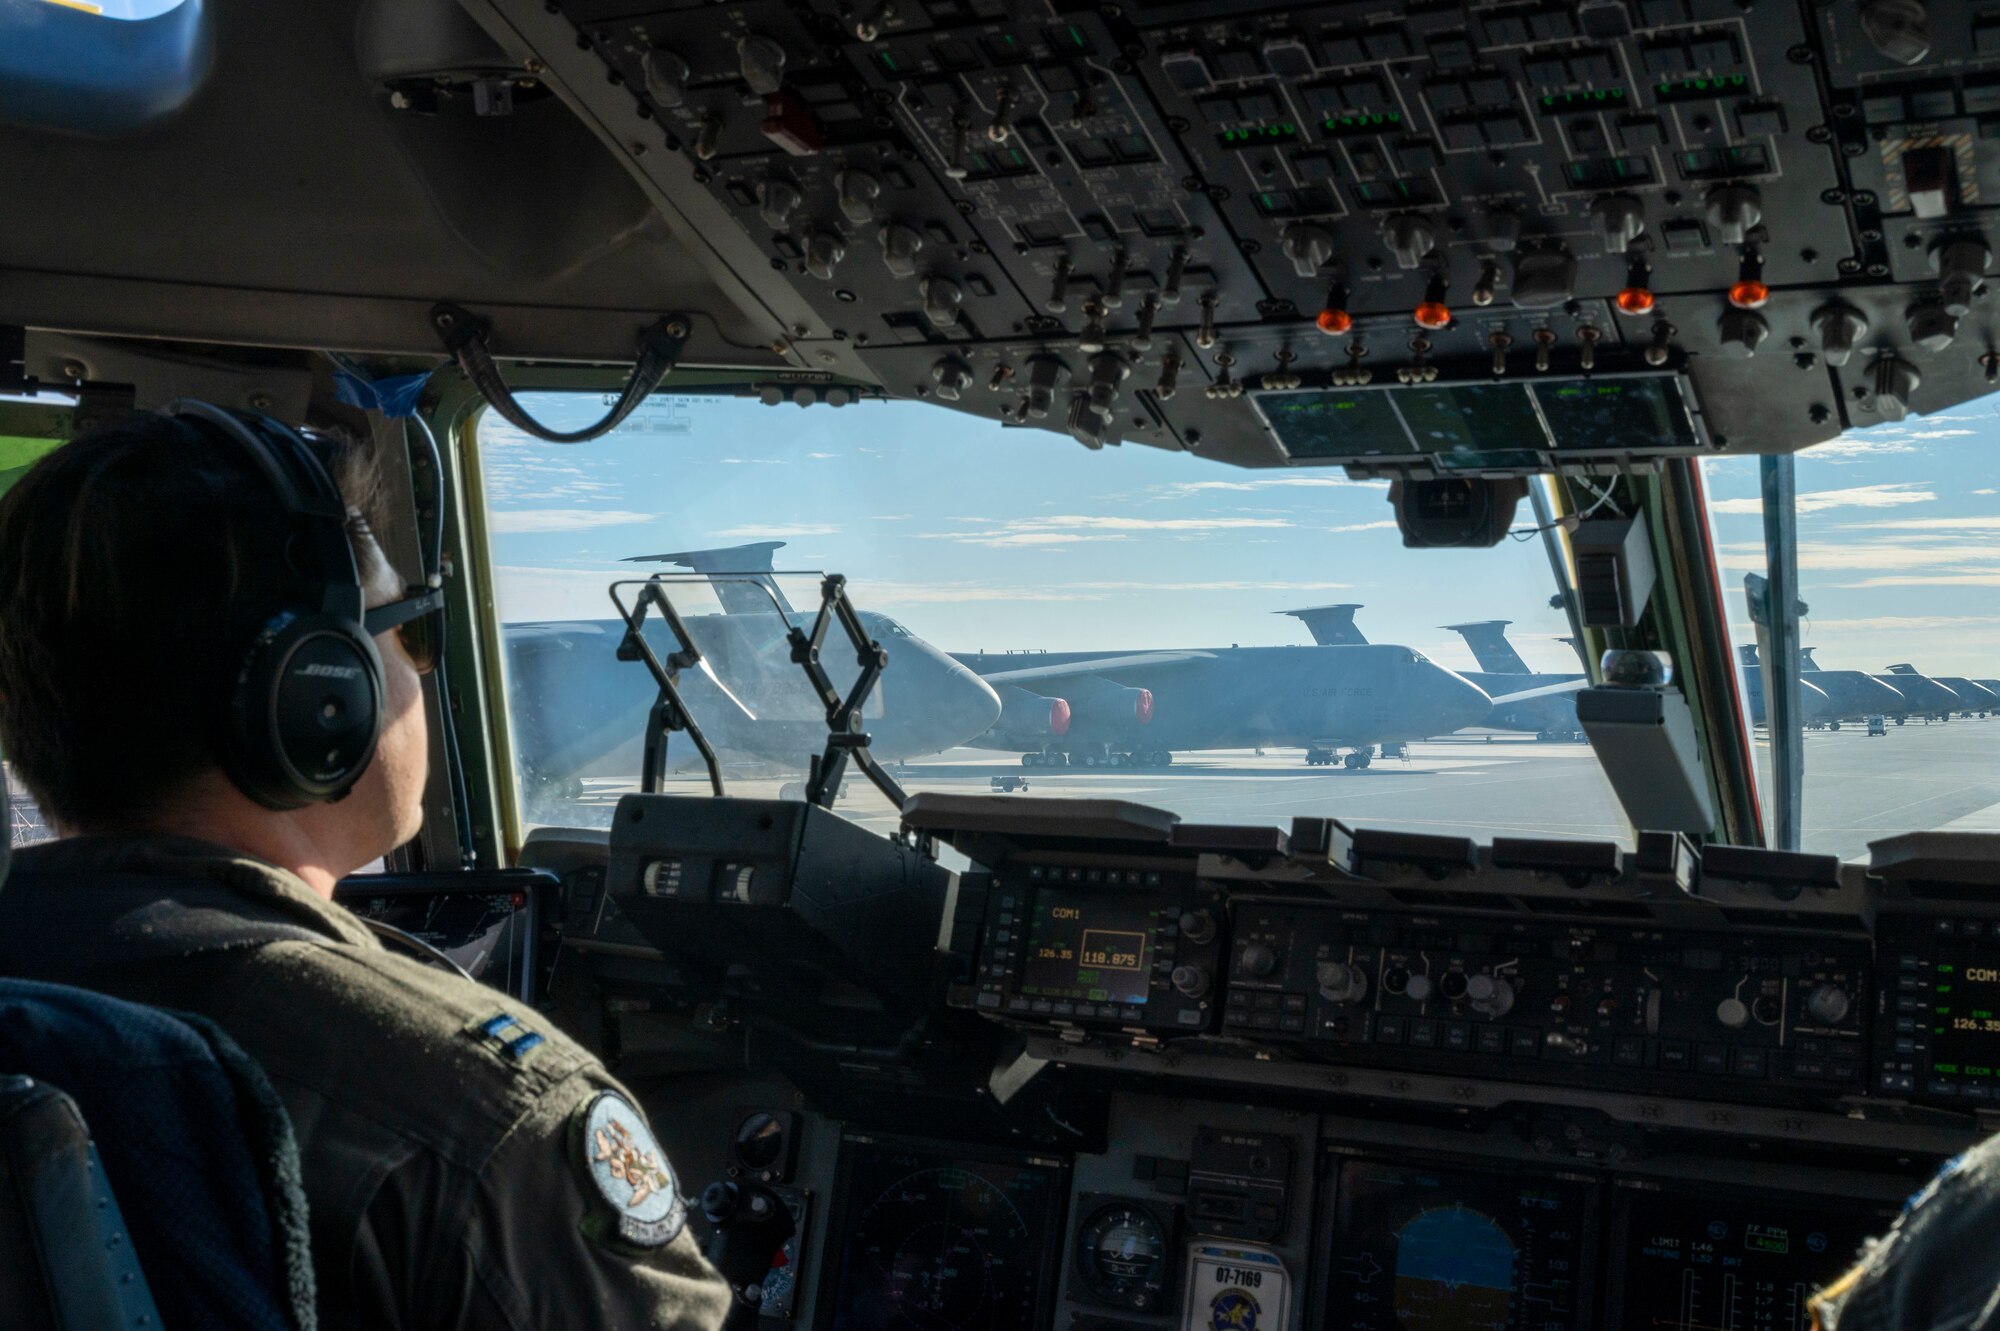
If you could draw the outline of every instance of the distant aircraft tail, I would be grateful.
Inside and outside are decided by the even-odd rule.
[[[625,562],[654,562],[678,565],[707,576],[725,614],[752,615],[773,613],[772,597],[788,617],[794,610],[771,575],[774,570],[773,555],[785,542],[767,541],[720,548],[629,557]],[[770,591],[769,597],[757,588],[759,583]]]
[[[1757,646],[1753,643],[1739,644],[1739,657],[1742,665],[1748,667],[1756,667],[1760,665]]]
[[[1358,604],[1339,604],[1286,610],[1275,612],[1300,619],[1305,624],[1317,645],[1367,645],[1368,641],[1354,623],[1354,615],[1362,606]]]
[[[1817,671],[1821,670],[1813,658],[1813,648],[1803,646],[1800,650],[1801,669],[1808,671]]]
[[[1443,626],[1463,637],[1482,671],[1497,674],[1527,674],[1532,672],[1507,639],[1504,631],[1511,621],[1493,620]]]

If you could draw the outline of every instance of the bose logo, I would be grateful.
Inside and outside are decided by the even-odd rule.
[[[357,678],[362,672],[358,667],[337,666],[314,663],[304,666],[299,673],[304,677],[336,678],[345,680]]]

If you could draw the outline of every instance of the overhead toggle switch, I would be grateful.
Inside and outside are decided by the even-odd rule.
[[[1488,209],[1484,216],[1482,236],[1488,246],[1497,253],[1512,252],[1518,243],[1521,229],[1520,214],[1511,208]]]
[[[1189,256],[1185,246],[1175,246],[1171,252],[1160,295],[1162,304],[1169,307],[1177,305],[1181,301],[1183,280]]]
[[[959,401],[972,382],[972,371],[961,361],[952,357],[939,358],[933,365],[930,373],[935,386],[935,395],[943,401]]]
[[[1741,245],[1762,220],[1761,195],[1755,187],[1740,183],[1718,185],[1707,194],[1704,205],[1706,219],[1721,244]]]
[[[897,277],[914,276],[916,256],[924,245],[923,238],[911,228],[896,222],[890,222],[882,227],[878,237],[883,261],[890,274]]]
[[[1067,311],[1067,294],[1072,275],[1072,264],[1068,254],[1057,256],[1050,295],[1043,301],[1043,310],[1054,315]]]
[[[1933,269],[1938,272],[1940,281],[1940,298],[1944,308],[1957,317],[1969,312],[1972,299],[1980,292],[1990,260],[1990,252],[1983,240],[1974,237],[1950,240],[1933,249],[1930,256]]]
[[[1308,223],[1294,223],[1284,229],[1281,239],[1283,251],[1293,265],[1296,275],[1302,278],[1314,278],[1333,253],[1334,236],[1324,228]]]
[[[1864,0],[1860,10],[1860,25],[1865,36],[1881,55],[1899,64],[1912,65],[1924,59],[1932,46],[1932,35],[1927,8],[1923,0]]]
[[[791,181],[778,177],[767,177],[757,185],[757,200],[761,220],[774,231],[784,231],[789,225],[790,219],[803,199],[801,192]]]
[[[1024,416],[1038,419],[1046,417],[1052,408],[1054,394],[1070,373],[1066,363],[1054,356],[1042,354],[1029,358],[1027,365],[1029,380],[1023,407]]]
[[[924,279],[919,288],[925,314],[934,327],[949,328],[957,323],[964,293],[959,284],[946,277],[933,275]]]
[[[845,243],[838,237],[826,231],[816,231],[806,241],[803,263],[808,275],[821,280],[832,280],[837,265],[844,259],[846,252]]]
[[[736,47],[741,75],[752,92],[760,96],[769,96],[778,92],[783,83],[783,72],[787,58],[783,47],[767,36],[752,34],[739,39]]]
[[[1871,368],[1871,397],[1877,412],[1885,421],[1902,421],[1910,412],[1910,397],[1921,384],[1921,375],[1915,367],[1893,355],[1886,355],[1876,361]]]
[[[1322,307],[1315,319],[1315,325],[1323,333],[1330,336],[1344,335],[1352,329],[1354,321],[1347,309],[1348,292],[1344,283],[1335,283],[1329,290]]]
[[[1719,350],[1723,354],[1736,358],[1751,358],[1769,333],[1769,326],[1764,317],[1754,310],[1731,306],[1725,310],[1720,322]]]
[[[1816,310],[1810,318],[1820,341],[1820,355],[1827,365],[1837,367],[1847,364],[1859,340],[1867,334],[1870,324],[1862,312],[1837,300]]]
[[[1601,236],[1608,254],[1622,254],[1645,232],[1644,209],[1639,199],[1629,194],[1612,194],[1597,197],[1590,205],[1590,212]]]
[[[1101,299],[1106,309],[1119,309],[1123,303],[1123,290],[1129,272],[1129,252],[1121,245],[1116,248]]]
[[[1431,221],[1422,215],[1404,213],[1394,215],[1389,219],[1385,233],[1385,240],[1400,266],[1405,269],[1414,268],[1437,248],[1437,232]]]
[[[685,103],[687,87],[691,72],[686,61],[673,52],[662,48],[654,48],[646,53],[642,61],[642,72],[647,95],[657,106],[670,109],[680,107]]]
[[[1499,278],[1499,265],[1494,259],[1482,260],[1480,274],[1471,292],[1471,300],[1476,307],[1484,308],[1491,305],[1496,297]]]
[[[721,116],[711,109],[702,116],[693,148],[694,157],[702,161],[709,161],[715,157],[719,146],[719,137],[723,126]]]
[[[849,168],[836,173],[834,183],[840,210],[849,221],[858,225],[864,225],[873,221],[875,216],[875,203],[881,192],[880,181],[867,171]]]
[[[1957,199],[1955,159],[1951,150],[1940,145],[1905,149],[1900,158],[1906,190],[1913,216],[1920,221],[1938,220],[1948,215]]]

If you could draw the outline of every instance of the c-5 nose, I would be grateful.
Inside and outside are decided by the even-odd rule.
[[[1431,699],[1438,718],[1433,734],[1446,734],[1484,723],[1492,708],[1492,699],[1482,688],[1449,669],[1427,662],[1427,668],[1431,673],[1426,677],[1425,692]]]
[[[936,716],[938,728],[953,737],[939,749],[954,747],[983,735],[997,723],[1001,712],[1001,701],[992,686],[959,662],[942,657],[947,675],[940,693]]]

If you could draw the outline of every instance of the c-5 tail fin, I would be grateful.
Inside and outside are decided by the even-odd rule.
[[[1504,631],[1511,621],[1491,620],[1443,626],[1463,637],[1482,671],[1497,674],[1527,674],[1532,672],[1507,639]]]
[[[1757,646],[1753,643],[1739,644],[1739,656],[1741,664],[1746,667],[1758,667],[1760,663]]]
[[[1813,658],[1813,648],[1803,646],[1800,650],[1800,657],[1801,669],[1807,671],[1817,671],[1821,670]]]
[[[1286,610],[1275,612],[1300,619],[1305,624],[1317,645],[1367,645],[1368,641],[1354,623],[1354,615],[1362,606],[1358,604],[1339,604]]]
[[[773,553],[785,545],[783,541],[763,541],[728,547],[629,557],[625,562],[653,562],[675,564],[707,576],[726,615],[767,615],[773,613],[772,597],[788,617],[794,612],[774,578]],[[770,591],[768,597],[757,586],[758,582]]]

